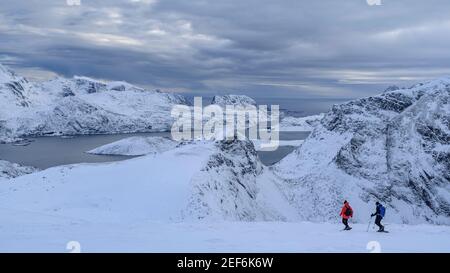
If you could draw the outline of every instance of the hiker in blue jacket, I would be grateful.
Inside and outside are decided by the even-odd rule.
[[[372,214],[371,217],[376,216],[375,223],[379,228],[378,232],[384,232],[384,227],[381,223],[381,221],[385,215],[385,207],[377,201],[376,204],[376,209],[375,213]]]

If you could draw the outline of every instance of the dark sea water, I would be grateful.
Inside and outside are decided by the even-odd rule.
[[[85,152],[95,148],[127,137],[136,136],[166,136],[170,137],[170,132],[165,133],[146,133],[128,134],[76,136],[72,138],[48,137],[29,138],[32,142],[27,146],[15,146],[11,144],[0,144],[0,159],[29,166],[33,166],[43,169],[55,166],[78,163],[88,163],[107,162],[123,160],[133,157],[127,156],[92,155]],[[331,108],[333,104],[345,102],[342,100],[302,99],[286,99],[256,99],[258,105],[280,105],[280,110],[292,116],[306,116],[326,112]],[[290,146],[280,146],[276,151],[270,152],[258,152],[259,157],[264,164],[269,165],[276,163],[292,151],[296,147]],[[305,132],[280,132],[280,140],[299,140],[306,139],[309,133]],[[204,106],[209,103],[210,99],[204,97]]]

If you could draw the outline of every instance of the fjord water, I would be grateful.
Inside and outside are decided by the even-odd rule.
[[[0,158],[12,162],[28,166],[32,166],[43,169],[55,166],[78,163],[88,163],[109,162],[122,160],[132,158],[132,156],[122,156],[94,155],[88,154],[85,152],[100,146],[132,136],[143,136],[147,135],[158,136],[165,136],[171,133],[156,133],[146,134],[125,134],[103,135],[82,135],[66,138],[55,136],[26,138],[32,142],[27,146],[15,146],[11,144],[0,144]]]
[[[0,159],[28,166],[32,166],[43,169],[56,166],[78,163],[94,163],[118,161],[133,158],[133,156],[105,155],[92,155],[85,152],[103,145],[129,137],[136,136],[157,136],[170,137],[170,132],[163,132],[159,133],[144,133],[126,134],[104,135],[81,135],[68,138],[64,138],[55,136],[51,137],[45,137],[27,138],[32,142],[26,146],[15,146],[12,144],[0,144]],[[258,152],[262,162],[267,165],[272,165],[280,160],[295,148],[291,146],[281,146],[276,151],[270,152]],[[280,132],[280,139],[285,140],[290,140],[305,139],[309,133],[306,132]]]

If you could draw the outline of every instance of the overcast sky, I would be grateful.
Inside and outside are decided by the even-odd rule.
[[[0,0],[0,62],[27,76],[40,79],[62,75],[68,77],[82,75],[105,80],[124,80],[138,85],[170,91],[203,94],[238,93],[258,97],[307,97],[352,98],[378,93],[391,84],[407,86],[413,83],[442,76],[450,76],[450,0],[382,0],[382,6],[369,6],[366,0],[118,0],[81,0],[79,7],[66,4],[77,0]]]

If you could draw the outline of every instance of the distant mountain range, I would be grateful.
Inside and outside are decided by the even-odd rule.
[[[387,206],[386,222],[450,224],[450,78],[443,78],[404,89],[392,88],[379,95],[355,100],[335,106],[326,114],[309,119],[287,122],[308,126],[313,131],[299,147],[273,167],[267,167],[260,163],[252,141],[193,141],[166,151],[126,161],[106,164],[63,166],[16,178],[12,174],[5,177],[10,183],[0,183],[2,192],[8,193],[2,207],[20,207],[27,209],[38,204],[34,211],[96,220],[104,214],[107,220],[125,217],[156,220],[179,219],[214,219],[236,221],[268,220],[334,222],[339,220],[339,210],[344,200],[349,200],[355,212],[354,221],[367,223],[373,210],[375,201],[380,201]],[[2,68],[1,83],[1,135],[6,136],[57,134],[95,133],[131,131],[165,130],[170,124],[170,105],[184,102],[183,97],[143,90],[125,83],[102,83],[85,78],[59,79],[39,84],[31,83]],[[14,165],[3,163],[9,174],[13,173]],[[241,101],[224,97],[222,101]],[[127,149],[133,149],[132,143],[127,143]]]

